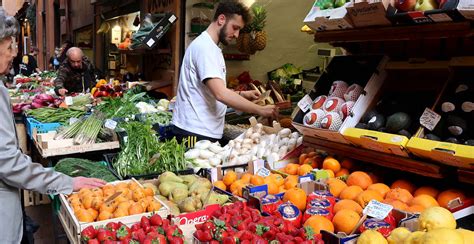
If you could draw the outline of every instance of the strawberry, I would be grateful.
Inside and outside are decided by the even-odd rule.
[[[149,221],[151,225],[157,226],[161,226],[163,223],[163,221],[160,215],[156,214],[154,214],[154,215],[150,217]]]
[[[97,236],[97,239],[101,242],[107,240],[114,240],[116,239],[115,236],[112,231],[105,229],[99,229]]]
[[[203,228],[203,223],[199,224],[196,224],[195,226],[196,230],[202,230]]]
[[[236,229],[240,231],[245,230],[248,228],[247,224],[245,222],[241,221],[236,227]]]
[[[131,230],[134,231],[141,229],[140,223],[136,223],[132,225]]]
[[[229,213],[225,213],[218,218],[219,219],[225,222],[230,222],[231,216]]]
[[[268,241],[259,236],[256,235],[256,237],[255,235],[251,242],[253,244],[268,244]]]
[[[298,236],[296,236],[295,238],[294,236],[294,241],[297,243],[303,242],[304,241],[303,238],[302,238]]]
[[[269,240],[273,240],[275,239],[276,231],[272,229],[270,230],[265,232],[262,236],[264,239]]]
[[[139,230],[132,231],[132,238],[135,240],[139,240],[137,241],[143,242],[145,240],[146,236],[146,235],[143,229],[137,229]]]
[[[229,236],[228,236],[224,238],[222,242],[222,244],[235,244],[237,243],[236,238]]]
[[[244,240],[239,243],[241,244],[248,244],[252,243],[248,240]]]
[[[92,226],[88,226],[88,227],[84,229],[81,233],[81,237],[82,241],[88,241],[88,240],[96,238],[98,231]]]
[[[110,223],[107,223],[105,228],[112,231],[116,231],[119,227],[118,223],[112,222],[108,222]]]
[[[243,230],[241,235],[239,239],[240,240],[251,240],[253,236],[251,232],[247,230]]]
[[[204,230],[206,231],[201,230],[197,230],[194,234],[194,235],[199,241],[204,242],[211,241],[213,238],[211,234],[210,230]]]
[[[150,221],[146,216],[142,216],[140,221],[142,229],[146,230],[144,231],[146,232],[150,226],[151,226]]]
[[[131,236],[131,229],[128,227],[124,225],[120,227],[117,231],[116,235],[118,240],[123,240],[127,238],[130,238]]]
[[[213,222],[212,221],[208,221],[204,223],[203,226],[203,230],[210,230],[215,231],[216,228]]]
[[[182,237],[179,237],[175,236],[173,237],[169,239],[168,238],[169,244],[184,244],[184,241]],[[164,243],[166,243],[165,241]]]
[[[97,239],[89,239],[87,242],[87,244],[100,244],[100,241]]]
[[[248,224],[247,227],[247,228],[250,232],[255,233],[257,229],[257,227],[256,229],[257,223],[253,222],[252,222]]]
[[[216,240],[211,240],[209,244],[220,244],[220,242]]]

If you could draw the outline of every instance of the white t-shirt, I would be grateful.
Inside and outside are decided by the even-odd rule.
[[[204,31],[190,44],[185,53],[180,73],[177,96],[174,110],[172,123],[179,128],[194,133],[208,137],[219,139],[222,137],[223,133],[224,122],[227,106],[216,99],[203,81],[209,78],[220,78],[225,84],[226,80],[226,67],[222,52],[218,45],[214,42],[208,33]]]

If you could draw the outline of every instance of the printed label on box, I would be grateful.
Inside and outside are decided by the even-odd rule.
[[[447,14],[443,13],[438,13],[440,14],[432,14],[428,16],[435,22],[449,22],[453,21]]]
[[[431,131],[434,129],[440,120],[441,118],[441,116],[432,110],[426,107],[421,117],[420,118],[420,124],[427,129]]]
[[[392,211],[393,207],[393,206],[386,204],[384,204],[375,200],[371,200],[368,205],[364,208],[363,213],[365,215],[378,219],[382,220]]]

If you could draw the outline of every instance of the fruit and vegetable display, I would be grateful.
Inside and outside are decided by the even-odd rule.
[[[195,175],[177,175],[171,172],[166,172],[161,174],[156,182],[152,183],[145,183],[144,186],[154,189],[158,198],[163,201],[165,205],[170,208],[171,214],[176,216],[182,213],[191,213],[202,209],[208,205],[214,204],[218,204],[222,205],[228,202],[230,199],[229,195],[219,193],[213,190],[213,186],[209,180]]]
[[[244,131],[242,136],[228,142],[226,146],[222,147],[217,143],[212,143],[206,140],[200,141],[196,143],[194,148],[187,151],[185,156],[190,159],[194,159],[194,166],[201,168],[209,168],[221,165],[225,166],[246,164],[250,161],[266,158],[268,160],[277,161],[302,143],[302,136],[297,132],[292,132],[287,127],[277,132],[273,131],[266,132],[262,124],[258,123]]]
[[[331,9],[341,7],[345,5],[345,4],[350,1],[342,0],[318,0],[313,4],[321,10]]]
[[[167,243],[180,244],[184,243],[183,231],[178,226],[171,223],[169,219],[163,218],[159,214],[154,214],[149,217],[143,216],[138,223],[128,226],[119,221],[120,222],[110,222],[103,226],[96,228],[89,226],[81,232],[81,240],[83,243],[92,244],[107,243],[111,241],[121,241],[118,243]]]
[[[25,113],[28,116],[34,118],[40,122],[45,123],[58,122],[62,124],[68,124],[71,118],[78,118],[82,117],[85,113],[85,111],[81,109],[67,108],[53,108],[48,107],[44,108],[40,108],[32,110],[26,110]]]
[[[444,98],[442,99],[437,111],[441,115],[441,119],[436,126],[433,131],[429,132],[429,131],[426,132],[424,138],[438,141],[443,141],[460,144],[464,144],[474,146],[474,83],[463,82],[457,84],[449,90]]]
[[[447,0],[397,0],[394,2],[394,6],[398,11],[402,12],[419,11],[426,11],[438,9],[443,9],[444,5],[449,1]]]
[[[128,182],[115,182],[115,184],[110,183],[100,188],[84,188],[79,191],[68,196],[67,200],[79,222],[91,222],[100,221],[149,212],[158,211],[162,209],[162,205],[154,196],[153,190],[149,188],[144,188],[136,182],[132,180]]]
[[[405,92],[401,93],[389,93],[385,94],[383,99],[378,102],[376,106],[365,114],[356,126],[356,128],[365,129],[402,135],[408,138],[415,134],[420,125],[419,119],[425,108],[433,105],[435,97],[434,94],[417,92],[409,93]]]
[[[341,80],[333,81],[328,95],[321,95],[315,98],[308,113],[306,113],[303,119],[303,124],[310,127],[325,129],[336,131],[340,128],[346,117],[352,113],[352,109],[355,103],[364,90],[364,88],[358,84],[355,83],[351,85]]]
[[[105,97],[121,97],[123,94],[123,90],[118,80],[116,80],[110,84],[105,81],[104,79],[100,80],[96,83],[95,87],[92,88],[91,93],[94,98]]]
[[[104,126],[104,119],[102,113],[94,113],[87,116],[82,117],[70,125],[60,128],[55,136],[54,140],[59,140],[73,138],[73,143],[77,145],[87,144],[91,144],[102,141],[111,141],[113,138],[113,131],[105,127]]]

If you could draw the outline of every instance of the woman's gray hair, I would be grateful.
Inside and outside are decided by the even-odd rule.
[[[18,34],[19,26],[19,25],[16,19],[12,16],[8,16],[4,9],[0,6],[0,40],[2,40],[8,37],[14,37]]]

